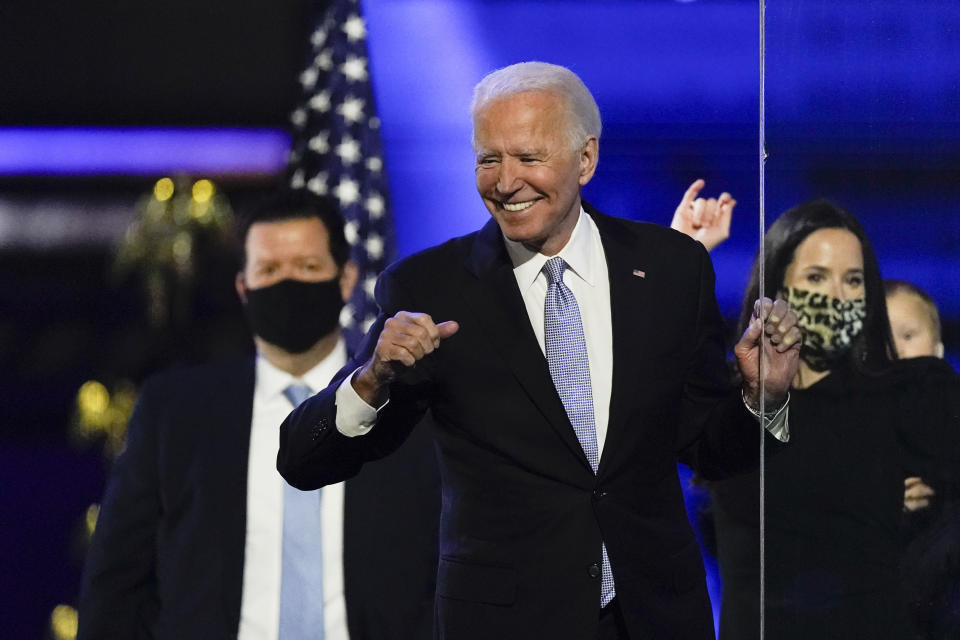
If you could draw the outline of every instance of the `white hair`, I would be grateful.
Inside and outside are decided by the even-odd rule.
[[[474,124],[473,145],[476,150],[476,118],[478,113],[490,103],[498,99],[530,91],[541,91],[555,93],[563,100],[567,113],[565,135],[572,149],[578,149],[591,136],[599,139],[602,127],[599,109],[591,93],[577,75],[565,67],[544,62],[532,61],[514,64],[494,71],[487,75],[475,86],[470,107],[471,118]]]

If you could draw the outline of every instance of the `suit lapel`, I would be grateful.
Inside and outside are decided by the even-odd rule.
[[[558,435],[589,471],[589,464],[569,420],[551,379],[548,366],[532,328],[498,225],[491,219],[477,235],[466,267],[476,278],[467,278],[463,292],[465,300],[484,329],[492,347],[499,353],[525,392]]]
[[[613,220],[584,203],[584,207],[597,224],[604,250],[610,288],[613,371],[611,394],[607,433],[597,475],[601,475],[617,451],[623,429],[638,393],[639,370],[642,363],[642,354],[647,351],[643,344],[645,340],[656,339],[657,331],[644,307],[648,304],[649,290],[646,272],[649,266],[643,262],[650,255],[632,235],[628,243],[622,229],[616,229]]]

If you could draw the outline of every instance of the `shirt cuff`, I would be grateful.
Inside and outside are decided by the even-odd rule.
[[[337,430],[346,437],[355,437],[367,434],[376,424],[379,410],[386,406],[389,400],[378,409],[369,405],[363,400],[352,386],[351,381],[353,377],[359,369],[359,367],[341,382],[335,394],[335,403],[337,408],[336,419]]]
[[[779,441],[784,443],[789,442],[790,436],[788,419],[790,395],[788,390],[786,399],[781,407],[776,412],[766,412],[762,414],[751,407],[742,392],[741,393],[744,405],[749,412],[763,425],[769,433]]]

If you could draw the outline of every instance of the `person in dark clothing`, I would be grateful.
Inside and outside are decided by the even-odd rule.
[[[905,479],[905,497],[901,538],[903,549],[901,560],[903,591],[914,628],[912,637],[918,640],[929,640],[960,637],[960,483],[947,481],[941,478],[912,476]],[[895,345],[899,358],[932,357],[942,358],[944,354],[939,313],[933,298],[913,283],[900,280],[886,280],[885,285],[886,301]]]
[[[360,475],[318,492],[302,492],[286,485],[275,469],[279,423],[299,400],[296,394],[322,388],[350,356],[337,319],[357,279],[336,202],[304,192],[289,192],[264,203],[252,213],[243,230],[243,263],[235,283],[258,348],[256,356],[168,371],[150,379],[142,389],[128,426],[127,445],[113,469],[86,563],[79,607],[79,640],[192,639],[284,640],[323,636],[328,640],[426,640],[432,636],[439,508],[439,477],[432,445],[425,436],[409,439],[397,456],[368,465]]]
[[[901,594],[898,539],[903,505],[905,476],[950,477],[960,460],[960,378],[944,361],[934,358],[896,359],[877,260],[862,227],[849,212],[820,199],[786,211],[770,228],[765,239],[765,295],[783,295],[790,303],[804,334],[800,368],[791,387],[791,444],[766,460],[765,489],[764,625],[768,638],[908,638],[908,618]],[[760,472],[711,483],[724,592],[720,633],[722,639],[758,638],[760,631]],[[759,289],[759,264],[755,264],[742,320],[747,321]]]

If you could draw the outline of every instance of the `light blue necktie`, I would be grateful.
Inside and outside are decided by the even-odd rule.
[[[546,355],[552,380],[592,470],[596,475],[599,460],[589,363],[580,312],[574,294],[563,282],[563,275],[567,265],[561,257],[553,257],[545,263],[543,270],[548,280],[548,285],[545,302],[545,339]],[[601,606],[606,606],[615,595],[614,582],[605,544],[602,544],[602,567]]]
[[[323,575],[322,557],[320,491],[301,491],[284,482],[282,561],[279,640],[321,640],[324,636],[323,610],[324,604],[322,579]],[[285,396],[295,408],[313,393],[311,389],[304,385],[291,384],[284,391]]]

